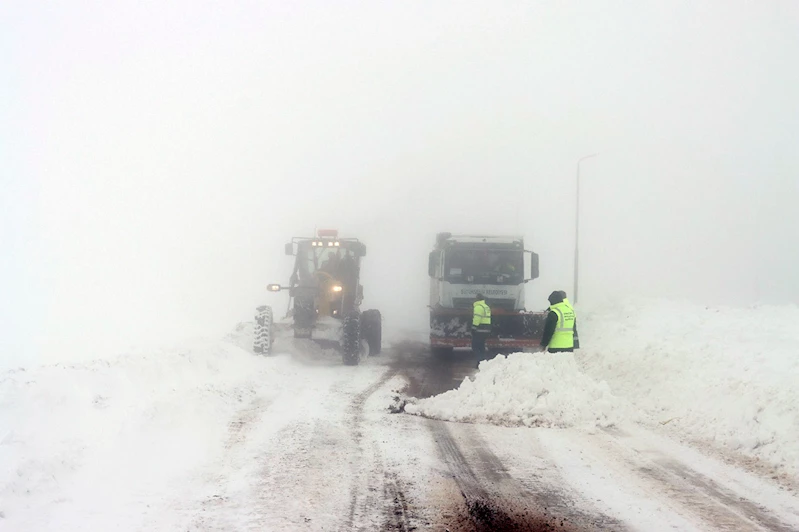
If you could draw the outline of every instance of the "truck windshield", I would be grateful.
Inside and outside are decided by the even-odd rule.
[[[461,283],[488,284],[518,284],[523,282],[524,264],[521,251],[485,248],[478,249],[450,249],[445,252],[444,279],[450,282]]]

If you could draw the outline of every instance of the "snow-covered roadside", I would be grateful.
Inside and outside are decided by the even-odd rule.
[[[594,428],[639,421],[696,440],[706,441],[765,461],[787,475],[799,476],[799,309],[793,306],[738,308],[712,308],[688,303],[657,300],[632,300],[622,304],[579,308],[582,349],[574,354],[519,353],[483,362],[474,378],[466,378],[458,389],[405,406],[407,412],[441,419],[503,425]]]
[[[799,475],[799,325],[799,308],[793,305],[740,308],[709,307],[687,303],[652,300],[632,300],[618,305],[581,309],[581,338],[583,345],[576,358],[584,371],[595,378],[607,381],[613,393],[629,400],[643,417],[654,423],[667,423],[667,427],[691,438],[711,441],[718,445],[764,460],[791,475]]]
[[[208,342],[180,350],[150,351],[74,365],[62,364],[15,370],[0,374],[0,527],[11,530],[134,529],[171,494],[171,483],[223,453],[228,424],[238,411],[265,395],[279,394],[292,370],[289,357],[259,358],[229,342]]]

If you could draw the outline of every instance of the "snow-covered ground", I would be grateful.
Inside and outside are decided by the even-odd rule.
[[[689,437],[706,441],[765,461],[793,476],[799,474],[799,324],[799,309],[795,306],[760,306],[745,308],[710,307],[682,302],[632,300],[620,305],[585,310],[581,316],[581,339],[586,338],[577,358],[583,370],[597,380],[606,380],[614,394],[628,400],[642,417]]]
[[[367,509],[386,502],[370,493],[401,491],[418,501],[441,494],[423,480],[441,468],[423,419],[415,416],[385,416],[392,390],[402,388],[402,376],[387,365],[401,348],[355,368],[342,366],[337,355],[310,348],[266,358],[251,354],[251,326],[245,324],[226,338],[168,350],[132,352],[91,362],[22,368],[0,373],[0,530],[227,530],[258,526],[266,530],[373,526],[382,522]],[[605,477],[627,479],[643,488],[641,499],[664,497],[663,483],[683,491],[684,501],[669,509],[652,503],[667,524],[695,523],[681,507],[693,504],[693,484],[680,484],[678,456],[709,479],[728,478],[729,491],[756,501],[758,492],[781,502],[786,520],[799,518],[792,495],[768,491],[739,471],[701,460],[686,448],[656,439],[675,435],[755,457],[794,479],[799,471],[799,356],[799,310],[794,307],[716,308],[662,301],[631,301],[621,305],[580,310],[582,348],[576,355],[519,353],[482,362],[479,371],[451,391],[406,405],[407,412],[433,418],[496,425],[479,431],[516,479],[556,464],[564,479],[591,500],[604,498],[600,509],[629,523],[655,523],[662,519],[634,501],[623,483],[605,490]],[[657,447],[663,471],[654,479],[633,478],[638,470],[655,467],[641,459]],[[536,458],[513,457],[514,449],[538,445]],[[449,429],[468,438],[474,431]],[[409,335],[388,332],[386,337],[400,339]],[[300,501],[309,493],[313,509]],[[611,469],[597,469],[604,459]],[[431,424],[440,436],[447,430]]]
[[[229,422],[245,404],[267,399],[283,390],[294,373],[285,357],[267,359],[255,357],[229,341],[188,346],[182,350],[133,353],[88,363],[55,365],[14,370],[0,375],[0,511],[9,530],[114,530],[139,521],[175,490],[173,482],[223,453]]]
[[[357,480],[349,467],[331,465],[337,454],[346,465],[353,436],[340,426],[351,417],[348,407],[353,396],[372,386],[385,371],[385,366],[344,367],[339,354],[305,342],[298,351],[290,340],[276,342],[277,355],[264,358],[251,353],[252,324],[244,324],[223,340],[202,342],[179,349],[131,353],[85,363],[61,364],[11,370],[0,376],[0,530],[161,530],[243,530],[252,525],[264,530],[293,530],[303,526],[335,527],[351,501],[347,485]],[[298,510],[302,515],[287,518],[282,511],[314,496],[314,510]],[[307,467],[313,455],[320,475],[311,478],[306,470],[291,474],[292,467]],[[203,511],[224,506],[225,512],[211,517]],[[278,474],[267,481],[259,480],[266,468]],[[327,447],[326,442],[341,439],[341,446]]]

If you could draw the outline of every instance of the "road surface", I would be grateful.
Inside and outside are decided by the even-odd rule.
[[[401,413],[402,397],[429,397],[457,387],[464,378],[476,372],[475,360],[467,351],[444,359],[432,357],[422,343],[408,342],[395,345],[357,367],[343,367],[338,357],[322,354],[295,357],[302,363],[291,393],[247,404],[230,425],[224,460],[191,479],[198,497],[176,496],[170,511],[185,516],[190,531],[264,530],[361,531],[584,530],[675,530],[784,531],[799,530],[799,500],[795,492],[670,439],[654,430],[635,426],[589,431],[570,429],[520,428],[451,423]]]

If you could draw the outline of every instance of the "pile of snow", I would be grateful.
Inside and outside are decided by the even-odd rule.
[[[799,309],[795,306],[759,306],[747,308],[713,308],[695,304],[664,301],[639,300],[602,308],[585,309],[580,312],[581,349],[576,356],[581,368],[594,377],[607,381],[614,393],[628,399],[652,423],[678,431],[688,437],[704,440],[764,460],[790,474],[799,474],[799,319]]]
[[[516,353],[506,357],[501,355],[480,364],[480,370],[473,379],[466,378],[459,388],[407,405],[405,412],[446,420],[466,422],[480,422],[514,426],[581,427],[590,429],[615,425],[627,417],[627,407],[613,395],[605,382],[597,382],[580,370],[572,354]]]
[[[134,527],[174,494],[175,484],[199,466],[224,453],[228,424],[243,407],[277,393],[294,372],[287,357],[259,358],[229,342],[215,342],[180,350],[150,351],[80,364],[60,364],[0,372],[0,523],[9,530],[80,529],[109,530]]]
[[[766,461],[786,474],[799,476],[799,308],[793,305],[740,308],[714,308],[689,303],[659,300],[633,300],[618,304],[578,309],[582,348],[573,355],[533,354],[519,353],[482,363],[474,379],[466,379],[458,389],[405,406],[410,413],[454,421],[483,422],[504,425],[601,427],[631,421],[638,421]]]

